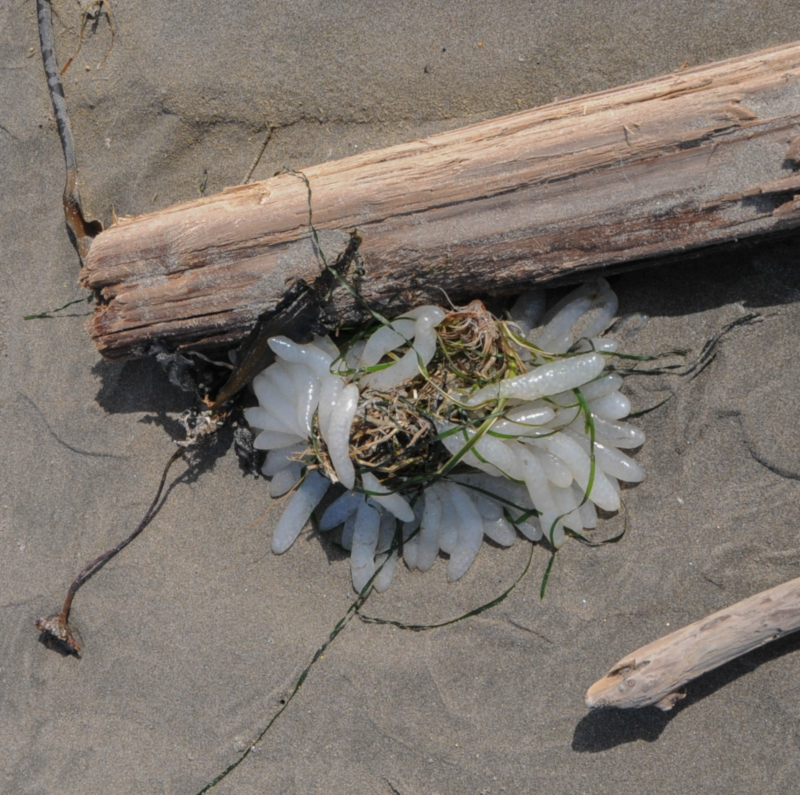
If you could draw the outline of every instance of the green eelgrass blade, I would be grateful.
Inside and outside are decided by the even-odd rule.
[[[540,599],[544,599],[547,584],[555,561],[556,556],[558,549],[552,548],[551,555],[546,570],[544,574],[540,588]]]
[[[55,314],[69,307],[79,303],[86,303],[89,297],[85,297],[70,301],[55,309],[39,313],[27,315],[23,316],[23,320],[44,319],[52,319]],[[83,313],[79,314],[70,314],[69,317],[75,317],[85,316],[90,313]]]
[[[288,707],[305,682],[312,667],[322,656],[330,645],[359,611],[370,594],[373,583],[387,561],[383,562],[348,608],[344,615],[339,619],[329,634],[327,639],[318,647],[307,666],[303,669],[287,697],[257,736],[239,756],[219,774],[198,791],[196,795],[204,795],[234,771],[251,753]],[[392,551],[397,547],[393,544]]]
[[[366,615],[357,610],[358,617],[365,623],[389,625],[402,629],[417,632],[446,627],[482,613],[499,604],[507,598],[530,569],[536,544],[531,544],[529,557],[524,568],[511,585],[497,597],[459,616],[434,624],[409,624],[393,619],[388,619]]]
[[[203,795],[211,790],[237,768],[251,753],[285,711],[305,682],[312,667],[322,656],[331,644],[356,614],[364,623],[389,624],[414,631],[420,631],[448,626],[479,614],[497,605],[506,599],[530,569],[535,545],[531,544],[530,554],[523,570],[509,587],[496,598],[462,615],[435,625],[407,625],[397,621],[364,615],[361,610],[371,591],[372,585],[389,558],[380,566],[332,629],[325,641],[318,647],[307,666],[303,669],[287,697],[253,741],[231,764],[199,790],[196,795]],[[389,555],[398,547],[396,540]]]
[[[676,393],[672,393],[661,401],[652,406],[635,412],[631,412],[626,419],[636,418],[647,414],[655,410],[665,404],[674,397]]]

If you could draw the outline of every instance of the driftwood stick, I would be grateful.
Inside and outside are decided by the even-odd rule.
[[[311,185],[314,221],[331,262],[345,249],[354,228],[362,237],[363,272],[356,283],[361,295],[381,312],[396,312],[425,301],[443,301],[442,288],[454,301],[481,294],[513,293],[522,287],[599,267],[628,268],[631,263],[800,226],[800,42],[499,118],[425,139],[302,169]],[[311,281],[320,273],[309,233],[306,185],[294,174],[284,173],[267,180],[231,188],[223,193],[120,222],[95,238],[80,280],[97,294],[98,307],[89,329],[104,357],[127,358],[156,337],[174,348],[206,348],[241,341],[261,314],[277,306],[292,279]],[[346,323],[360,320],[364,313],[344,289],[332,294],[337,317]]]
[[[586,705],[591,708],[611,706],[625,708],[654,705],[667,712],[686,694],[680,691],[683,685],[707,672],[763,645],[800,629],[800,577],[757,594],[704,618],[638,649],[615,664],[608,673],[589,688],[586,695]]]
[[[82,263],[84,263],[93,239],[103,227],[99,222],[85,219],[78,189],[78,172],[74,149],[74,145],[64,92],[56,59],[50,0],[37,0],[37,12],[40,46],[44,67],[65,161],[66,177],[63,199],[66,223],[72,235]]]

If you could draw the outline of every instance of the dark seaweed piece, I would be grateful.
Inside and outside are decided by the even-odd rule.
[[[184,456],[185,452],[184,448],[179,448],[170,457],[164,469],[154,498],[144,517],[134,531],[114,547],[88,563],[76,576],[70,586],[60,614],[40,618],[35,623],[35,627],[46,639],[65,652],[80,657],[82,650],[69,625],[69,616],[74,596],[83,584],[109,561],[131,543],[148,525],[159,511],[161,506],[160,501],[168,473],[172,465]]]
[[[252,474],[258,476],[261,462],[264,456],[262,451],[257,450],[254,446],[255,433],[245,424],[239,424],[233,429],[234,449],[239,460],[240,467],[245,474]]]
[[[298,279],[275,307],[264,312],[258,319],[251,333],[237,351],[237,364],[230,377],[209,403],[209,408],[214,412],[241,391],[258,373],[274,362],[275,356],[268,344],[268,339],[290,329],[294,340],[302,343],[310,341],[314,334],[325,334],[337,326],[336,319],[329,308],[329,304],[336,277],[347,271],[356,258],[361,239],[357,232],[352,231],[348,245],[332,266],[326,266],[312,284]]]

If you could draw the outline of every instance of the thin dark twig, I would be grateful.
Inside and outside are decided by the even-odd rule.
[[[274,713],[266,725],[242,753],[220,773],[199,790],[197,795],[203,795],[213,788],[231,773],[243,762],[262,740],[268,732],[289,706],[304,684],[313,665],[320,659],[327,649],[357,613],[366,601],[372,589],[372,584],[385,563],[376,571],[354,601],[350,605],[345,613],[337,622],[325,641],[318,647],[311,660],[301,673],[286,698],[282,699],[280,708]]]
[[[241,182],[241,184],[245,184],[249,182],[252,175],[261,160],[266,149],[272,137],[276,127],[271,125],[268,130],[263,143],[257,155],[254,159],[250,167]]]
[[[111,42],[105,55],[96,68],[100,69],[108,58],[113,47],[115,35],[115,30],[111,7],[110,0],[95,0],[92,4],[83,11],[77,46],[75,50],[59,73],[63,75],[81,51],[86,23],[91,19],[94,21],[93,30],[96,29],[97,22],[102,14],[106,14],[109,24],[111,35]]]
[[[35,625],[37,630],[46,634],[60,643],[77,656],[80,656],[81,648],[75,639],[69,627],[68,620],[72,602],[76,593],[86,580],[133,541],[147,526],[152,520],[157,512],[168,473],[172,465],[183,456],[185,449],[179,448],[172,455],[164,468],[156,494],[144,517],[134,531],[126,538],[114,547],[96,558],[83,567],[70,586],[60,614],[56,616],[38,619]]]
[[[37,14],[41,53],[65,161],[66,177],[63,199],[66,222],[73,236],[81,261],[85,260],[93,239],[103,228],[98,221],[87,221],[84,216],[77,186],[77,164],[74,151],[74,145],[65,97],[55,54],[55,45],[52,26],[51,6],[48,0],[37,0]]]

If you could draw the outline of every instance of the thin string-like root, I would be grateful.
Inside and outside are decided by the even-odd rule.
[[[132,542],[147,526],[158,512],[160,500],[169,470],[174,463],[184,455],[185,449],[179,448],[172,455],[164,468],[156,494],[144,517],[134,531],[117,545],[91,561],[81,569],[70,586],[60,614],[38,619],[35,623],[35,628],[76,656],[80,656],[81,648],[70,628],[68,620],[74,596],[82,585],[103,566]]]
[[[115,36],[115,29],[110,0],[95,0],[83,11],[76,49],[60,71],[61,76],[65,73],[80,52],[82,46],[86,24],[91,19],[93,22],[93,31],[100,17],[104,12],[107,17],[111,34],[111,41],[107,50],[104,56],[96,68],[100,69],[107,59],[113,48]]]
[[[437,330],[438,341],[436,354],[425,370],[409,382],[385,391],[366,388],[361,392],[361,402],[351,436],[351,456],[360,469],[375,472],[388,487],[398,486],[407,479],[422,477],[437,472],[449,456],[437,440],[436,419],[446,419],[459,402],[451,396],[475,386],[497,381],[522,368],[517,353],[504,332],[502,325],[478,300],[447,313]],[[315,429],[311,446],[297,458],[307,465],[311,460],[334,483],[337,479],[322,436]]]

